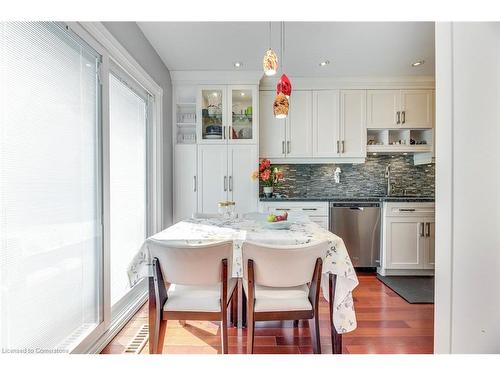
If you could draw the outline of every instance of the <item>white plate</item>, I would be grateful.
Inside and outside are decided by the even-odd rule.
[[[206,134],[204,138],[207,139],[222,139],[222,135],[212,135]]]
[[[267,222],[267,221],[264,223],[264,227],[268,229],[283,230],[289,229],[291,224],[291,222],[287,220],[285,221],[271,222]]]

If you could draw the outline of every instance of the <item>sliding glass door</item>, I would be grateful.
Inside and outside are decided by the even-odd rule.
[[[101,159],[102,141],[101,132],[99,68],[100,56],[84,42],[67,30],[54,23],[0,23],[0,283],[0,317],[1,347],[4,352],[51,350],[66,351],[78,344],[103,322],[103,213]]]
[[[113,315],[119,314],[131,301],[128,297],[131,291],[127,274],[127,267],[147,236],[147,161],[146,154],[148,119],[148,93],[136,84],[134,80],[119,68],[111,65],[112,72],[109,76],[110,118],[110,252],[111,302]]]

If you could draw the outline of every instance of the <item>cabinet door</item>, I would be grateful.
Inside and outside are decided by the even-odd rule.
[[[342,90],[340,94],[340,114],[341,144],[341,157],[366,157],[366,137],[367,133],[366,128],[366,90]]]
[[[229,102],[228,107],[228,116],[230,123],[230,127],[228,134],[229,142],[235,144],[256,144],[258,137],[258,114],[256,102],[257,96],[257,90],[256,86],[247,85],[245,86],[228,86],[228,98]]]
[[[433,125],[433,90],[401,90],[401,125],[408,128],[431,128]]]
[[[430,221],[428,220],[425,225],[426,243],[425,251],[424,256],[424,264],[423,268],[428,269],[435,269],[435,224],[434,220]]]
[[[286,120],[282,119],[275,119],[273,111],[273,105],[275,97],[275,91],[260,91],[259,110],[260,125],[259,130],[260,135],[259,138],[259,156],[262,158],[285,158],[285,136]]]
[[[223,143],[227,143],[228,132],[227,109],[226,86],[200,86],[198,90],[197,109],[197,135],[198,143],[206,144],[215,143],[219,144]]]
[[[228,149],[228,161],[229,165],[228,170],[228,185],[229,199],[236,203],[235,208],[238,213],[256,212],[258,209],[258,181],[252,181],[251,176],[252,172],[258,169],[257,145],[231,145]]]
[[[398,128],[402,125],[397,124],[397,113],[400,109],[400,90],[367,90],[367,128]]]
[[[339,152],[339,142],[340,138],[339,129],[339,90],[327,90],[323,91],[313,91],[313,105],[313,148],[312,157],[337,157]]]
[[[228,185],[227,160],[227,146],[215,145],[199,145],[198,150],[198,211],[205,213],[218,213],[218,202],[227,200]]]
[[[286,140],[286,157],[292,157],[303,158],[312,157],[312,91],[294,91],[290,97],[290,104],[289,113],[287,121]]]
[[[173,201],[174,209],[174,223],[191,217],[197,210],[197,190],[198,186],[197,175],[197,160],[196,145],[175,145],[174,164],[174,184],[173,188],[174,192],[174,197]]]
[[[425,245],[425,238],[423,235],[422,223],[412,218],[387,218],[386,225],[386,236],[385,240],[386,252],[386,269],[421,269],[423,266],[423,253]]]

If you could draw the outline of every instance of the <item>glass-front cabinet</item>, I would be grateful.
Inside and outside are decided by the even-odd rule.
[[[198,94],[198,117],[197,130],[199,143],[204,143],[208,144],[217,143],[252,144],[257,143],[258,135],[257,127],[258,116],[254,116],[256,107],[257,90],[256,86],[249,85],[231,86],[200,86]]]

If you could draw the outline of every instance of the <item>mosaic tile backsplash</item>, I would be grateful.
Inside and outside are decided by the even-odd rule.
[[[274,165],[283,170],[285,175],[285,180],[280,187],[275,188],[275,192],[285,195],[290,198],[339,197],[382,196],[386,194],[386,187],[385,170],[387,165],[391,164],[391,180],[393,184],[393,193],[399,195],[415,195],[429,197],[434,197],[435,187],[435,164],[413,166],[413,156],[395,156],[386,155],[382,156],[367,156],[365,164],[300,164]],[[334,183],[334,172],[336,167],[340,167],[341,171],[339,184]]]

